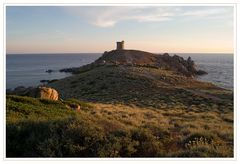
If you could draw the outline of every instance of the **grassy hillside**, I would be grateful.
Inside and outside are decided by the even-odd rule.
[[[147,104],[143,103],[134,103],[142,101],[133,101],[132,98],[122,98],[117,101],[117,97],[111,100],[103,95],[102,101],[92,90],[84,92],[85,100],[81,101],[74,99],[65,100],[64,102],[37,99],[28,97],[12,96],[7,96],[7,113],[6,118],[7,126],[6,147],[7,157],[233,157],[233,110],[231,97],[227,91],[219,90],[212,88],[210,97],[209,90],[202,88],[201,94],[192,96],[187,94],[193,94],[194,89],[190,89],[174,90],[179,92],[179,95],[175,93],[171,94],[164,93],[166,97],[159,95],[159,103],[155,103],[156,97],[152,96],[152,105],[149,105],[151,99],[146,100]],[[77,82],[73,83],[77,79],[87,85],[81,77],[82,75],[78,75],[73,77],[66,85],[77,85]],[[80,104],[81,110],[77,112],[66,107],[70,103]],[[104,88],[95,92],[103,94]],[[147,85],[148,81],[141,81]],[[95,84],[100,83],[95,80]],[[124,81],[119,81],[119,83],[124,83]],[[228,96],[223,96],[223,92]],[[180,98],[180,96],[185,95],[185,97]],[[98,85],[102,87],[103,83]],[[90,91],[93,97],[90,97]],[[80,89],[82,85],[78,85]],[[73,87],[77,91],[77,87]],[[190,103],[190,98],[193,103]]]
[[[86,101],[111,104],[116,103],[122,103],[126,105],[129,105],[133,104],[139,107],[151,107],[156,109],[167,108],[171,108],[177,106],[184,108],[194,108],[195,106],[201,110],[211,110],[228,111],[233,109],[233,96],[232,91],[222,89],[210,83],[197,81],[196,79],[179,75],[171,71],[149,67],[113,65],[109,65],[105,66],[100,66],[61,80],[49,84],[49,86],[54,88],[59,91],[60,94],[63,99],[74,98]]]
[[[94,63],[78,68],[65,69],[62,71],[75,73],[74,75],[60,80],[51,81],[48,85],[59,92],[62,101],[54,101],[9,95],[7,99],[7,137],[7,157],[14,157],[233,157],[233,92],[220,88],[210,83],[198,81],[191,77],[197,73],[194,63],[190,58],[186,61],[182,58],[175,56],[171,57],[167,55],[159,56],[139,51],[122,51],[118,53],[112,52],[106,53]],[[69,108],[69,106],[78,106],[82,108],[78,111]]]

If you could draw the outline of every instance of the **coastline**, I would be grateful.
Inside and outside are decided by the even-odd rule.
[[[186,55],[180,53],[179,55],[184,57],[185,59],[189,54],[193,59],[195,61],[196,61],[197,66],[201,65],[200,69],[206,69],[209,74],[205,76],[200,76],[199,80],[207,82],[211,82],[220,87],[233,90],[233,70],[227,70],[232,67],[233,68],[232,62],[230,63],[229,68],[221,68],[222,63],[219,67],[218,61],[219,63],[219,56],[215,59],[211,57],[210,59],[206,58],[201,59],[201,55],[206,56],[208,55],[200,53],[197,59],[195,59],[197,57],[190,53]],[[17,72],[13,74],[13,72],[8,72],[8,67],[7,69],[7,87],[9,83],[17,83],[14,85],[9,85],[13,87],[8,87],[6,89],[10,88],[14,89],[15,87],[20,86],[26,86],[24,87],[41,85],[40,80],[46,80],[61,79],[63,78],[71,75],[69,74],[66,76],[62,73],[56,72],[52,72],[52,74],[45,73],[45,71],[49,69],[54,69],[50,67],[47,67],[43,69],[39,69],[37,72],[35,71],[30,72],[30,68],[29,71],[25,73],[24,72],[24,71],[20,71],[24,73],[22,77],[25,75],[25,78],[21,80]],[[78,55],[74,54],[76,58],[72,58],[70,55],[70,60],[65,60],[72,65],[71,67],[81,66],[81,62],[87,58],[83,57],[81,61],[81,57],[77,57]],[[43,76],[37,80],[34,80],[37,82],[31,83],[31,80],[37,78],[35,77],[31,77],[32,72],[33,73],[39,76],[37,77]],[[210,68],[208,65],[205,61],[209,62],[213,62],[216,61],[216,69],[210,65]],[[54,70],[61,70],[59,69],[69,68],[69,66],[61,66]],[[12,81],[8,81],[8,79],[13,79],[15,77],[19,77],[16,82]],[[88,61],[88,63],[97,59],[97,56],[95,57]],[[226,79],[220,79],[218,78],[222,76],[222,77],[226,76]],[[49,61],[54,61],[54,57],[52,60],[50,57]],[[28,63],[24,63],[24,65],[29,65],[28,62],[26,61]],[[223,62],[227,61],[223,57]],[[37,66],[36,69],[39,67],[38,64],[34,64]],[[14,67],[9,70],[14,71]],[[232,57],[228,60],[233,61]],[[11,61],[7,58],[7,62]],[[21,70],[21,68],[17,68],[17,70]],[[18,82],[19,80],[23,82],[19,83]],[[98,56],[100,56],[100,53],[98,53]],[[67,54],[59,56],[67,56],[65,55]],[[59,58],[57,55],[55,58]],[[75,61],[79,61],[79,65],[77,62]],[[221,74],[222,71],[225,74]],[[225,82],[224,80],[229,80]],[[61,61],[58,63],[62,63]],[[227,55],[223,55],[226,56],[227,58]],[[226,70],[225,72],[224,69],[226,69]],[[220,58],[221,60],[221,55]]]

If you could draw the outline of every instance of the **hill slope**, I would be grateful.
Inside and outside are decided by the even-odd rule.
[[[7,96],[7,102],[6,149],[7,157],[233,157],[233,112],[225,108],[225,113],[217,109],[214,105],[210,109],[203,105],[201,108],[193,105],[190,109],[183,106],[177,105],[170,108],[166,105],[160,109],[145,108],[120,104],[89,103],[71,99],[66,101],[81,104],[81,110],[78,112],[67,109],[64,102],[37,99],[28,97],[14,96]]]
[[[18,96],[7,96],[7,157],[14,157],[91,157],[233,157],[233,91],[226,90],[209,83],[198,81],[190,76],[193,72],[188,69],[193,67],[184,66],[185,60],[178,62],[174,61],[179,57],[167,57],[170,61],[162,60],[156,55],[140,51],[127,50],[114,54],[118,51],[108,52],[91,64],[78,68],[70,69],[75,75],[47,84],[56,89],[60,94],[62,101],[51,101]],[[82,108],[77,112],[65,107],[69,103],[79,104]],[[183,70],[187,70],[187,74],[173,67],[177,62],[179,67],[182,65]]]
[[[150,106],[156,108],[161,108],[163,102],[171,106],[175,106],[175,103],[180,103],[187,106],[204,103],[212,103],[225,106],[227,104],[232,102],[232,92],[227,90],[222,89],[210,83],[202,82],[196,80],[185,76],[179,75],[174,72],[155,68],[134,66],[114,65],[103,65],[75,75],[49,84],[52,87],[58,90],[62,98],[75,98],[87,101],[97,102],[112,103],[114,102],[119,103],[132,104],[140,106]]]

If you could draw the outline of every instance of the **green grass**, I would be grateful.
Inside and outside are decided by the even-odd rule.
[[[233,124],[230,120],[233,118],[232,111],[228,111],[222,115],[217,109],[212,111],[197,111],[198,106],[195,107],[197,112],[191,111],[183,105],[176,106],[169,108],[167,107],[159,109],[138,107],[134,105],[93,103],[71,99],[60,101],[55,101],[16,96],[7,96],[7,112],[6,119],[7,123],[6,130],[6,149],[7,157],[233,157]],[[77,112],[66,107],[68,103],[80,104],[81,110]]]
[[[92,102],[106,103],[109,104],[115,103],[128,105],[133,104],[140,107],[164,108],[165,104],[169,108],[181,105],[190,108],[193,104],[197,109],[210,110],[214,109],[223,111],[233,109],[233,95],[231,91],[224,90],[217,87],[210,83],[199,82],[197,80],[178,75],[171,71],[145,67],[135,66],[116,66],[100,66],[96,69],[90,69],[86,72],[83,72],[49,84],[49,86],[54,88],[59,91],[62,98],[65,99],[73,98],[85,101]],[[214,104],[214,108],[210,106]]]

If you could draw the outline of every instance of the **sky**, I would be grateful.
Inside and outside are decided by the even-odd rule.
[[[158,53],[170,52],[183,53],[233,53],[233,6],[6,6],[6,51],[8,54],[15,53],[101,53],[105,51],[109,51],[116,48],[116,41],[120,41],[125,40],[125,49],[135,49]]]

